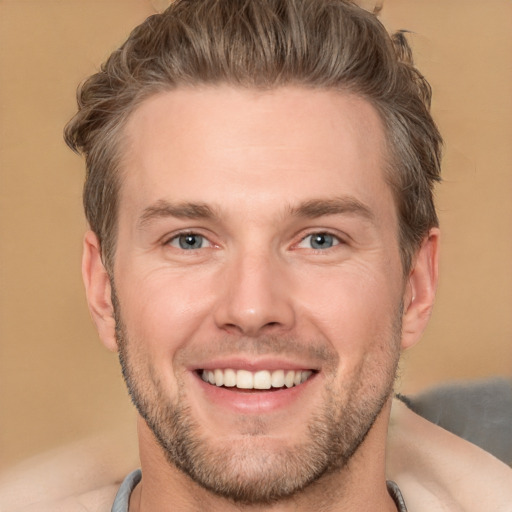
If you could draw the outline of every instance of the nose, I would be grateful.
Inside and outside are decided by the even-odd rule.
[[[224,269],[221,278],[223,282],[220,287],[222,291],[217,302],[217,306],[214,312],[214,316],[217,327],[230,333],[254,337],[260,335],[290,331],[295,323],[295,314],[293,304],[293,294],[291,282],[284,267],[285,263],[278,258],[267,254],[246,254],[239,257]]]

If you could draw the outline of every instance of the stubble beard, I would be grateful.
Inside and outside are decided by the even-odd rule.
[[[206,490],[240,504],[265,505],[297,495],[326,475],[344,469],[363,442],[386,403],[392,391],[398,365],[401,324],[401,314],[397,316],[391,335],[381,346],[380,362],[361,368],[358,376],[344,393],[325,385],[322,405],[310,418],[306,428],[307,436],[303,442],[291,446],[268,449],[258,431],[258,419],[254,423],[254,430],[240,441],[214,445],[204,435],[204,427],[196,422],[188,406],[183,382],[179,383],[177,398],[172,402],[149,365],[145,372],[132,360],[129,340],[117,306],[116,311],[116,330],[122,372],[132,401],[158,441],[169,464],[179,469]],[[290,429],[295,429],[291,420]]]

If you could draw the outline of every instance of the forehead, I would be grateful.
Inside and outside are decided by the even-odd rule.
[[[194,88],[181,88],[156,95],[144,101],[130,116],[124,130],[121,169],[121,207],[126,202],[137,208],[146,208],[150,203],[160,200],[220,203],[226,208],[263,207],[286,198],[288,202],[308,200],[306,196],[319,197],[350,194],[365,203],[392,197],[384,177],[386,146],[382,123],[376,111],[369,102],[357,96],[337,91],[287,87],[266,91],[236,88],[223,85]]]

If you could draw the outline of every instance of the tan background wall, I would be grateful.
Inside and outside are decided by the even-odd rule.
[[[101,347],[88,317],[79,272],[82,234],[85,228],[80,197],[84,165],[62,143],[62,127],[73,113],[75,85],[90,73],[127,34],[129,30],[163,2],[144,0],[0,0],[0,168],[0,468],[46,449],[106,430],[132,431],[133,415],[118,371],[116,358]],[[512,376],[512,71],[512,2],[503,0],[386,0],[381,18],[390,29],[409,29],[418,65],[434,87],[434,112],[446,140],[443,185],[439,188],[438,201],[443,231],[442,276],[434,318],[421,344],[410,351],[403,366],[402,391],[413,392],[440,381],[496,375]]]

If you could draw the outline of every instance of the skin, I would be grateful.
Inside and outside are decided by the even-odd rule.
[[[132,114],[126,127],[114,276],[124,355],[140,394],[158,411],[165,405],[183,407],[198,439],[217,455],[217,466],[250,482],[263,473],[286,471],[284,453],[301,455],[301,450],[312,443],[308,429],[318,411],[333,412],[339,425],[357,416],[365,435],[348,464],[325,472],[315,482],[274,503],[239,504],[209,491],[171,464],[145,420],[139,419],[139,446],[144,479],[132,496],[130,511],[165,510],[165,502],[180,510],[352,510],[396,510],[385,487],[385,445],[391,400],[389,396],[399,353],[417,341],[428,322],[437,283],[438,229],[431,229],[418,251],[409,275],[404,279],[398,243],[398,221],[392,193],[383,176],[386,159],[383,129],[377,113],[364,99],[343,93],[288,87],[265,92],[220,86],[170,91],[148,99]],[[314,369],[313,378],[289,392],[220,393],[197,377],[197,368],[282,368]],[[101,261],[98,240],[91,231],[85,236],[83,270],[90,309],[103,343],[111,350],[118,350],[110,280]],[[203,246],[193,250],[181,249],[179,234],[194,233]],[[321,233],[333,236],[320,248],[311,244],[312,236]],[[219,457],[226,453],[244,462],[236,470]]]

